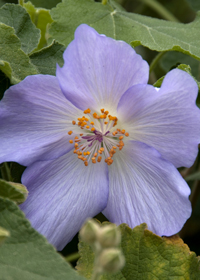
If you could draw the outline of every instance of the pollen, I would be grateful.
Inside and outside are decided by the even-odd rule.
[[[74,135],[74,139],[69,140],[69,143],[74,143],[74,153],[78,158],[79,160],[83,161],[84,165],[87,166],[91,163],[96,164],[105,164],[105,163],[109,166],[111,166],[117,155],[123,148],[126,143],[126,138],[130,134],[124,130],[126,129],[117,128],[113,128],[118,125],[118,117],[111,115],[108,111],[103,108],[98,112],[94,112],[89,108],[83,111],[84,115],[71,122],[76,127],[72,130],[68,131],[69,135]]]

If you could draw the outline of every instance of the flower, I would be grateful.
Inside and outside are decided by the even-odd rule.
[[[182,166],[191,166],[197,154],[200,137],[200,113],[195,104],[198,90],[196,83],[190,75],[176,68],[167,74],[159,91],[147,83],[148,79],[149,65],[128,44],[100,35],[92,28],[86,25],[80,25],[75,32],[75,38],[64,51],[64,67],[57,67],[56,76],[44,75],[29,76],[20,83],[9,88],[0,103],[0,146],[1,152],[0,161],[15,161],[27,167],[22,177],[22,182],[29,190],[28,199],[20,206],[35,228],[60,250],[69,242],[84,222],[87,217],[92,217],[101,212],[112,222],[118,224],[127,223],[131,228],[145,222],[154,233],[167,236],[177,233],[191,214],[191,205],[188,198],[190,190],[176,168]]]

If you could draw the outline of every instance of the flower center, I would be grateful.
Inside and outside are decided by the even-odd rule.
[[[103,154],[104,155],[106,164],[110,166],[113,162],[113,156],[117,150],[122,150],[124,143],[122,140],[124,136],[128,137],[129,133],[124,131],[124,129],[114,128],[117,124],[118,119],[114,116],[109,115],[109,112],[101,108],[101,114],[99,115],[95,112],[92,114],[89,108],[83,112],[86,116],[77,119],[77,121],[72,120],[72,124],[76,126],[74,132],[69,130],[68,134],[70,135],[74,134],[74,140],[69,140],[69,143],[74,144],[74,153],[77,154],[78,158],[84,162],[85,166],[88,166],[88,162],[91,160],[94,165],[97,162],[101,162]],[[80,129],[82,130],[80,134]]]

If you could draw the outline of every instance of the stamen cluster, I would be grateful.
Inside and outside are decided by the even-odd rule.
[[[69,143],[74,144],[74,152],[84,163],[86,167],[91,158],[92,163],[101,162],[102,158],[102,154],[104,154],[107,165],[111,165],[113,162],[113,156],[116,152],[116,149],[122,150],[124,143],[122,140],[124,136],[128,137],[130,134],[123,129],[122,130],[118,128],[112,132],[111,131],[117,124],[118,120],[116,116],[111,116],[108,111],[101,109],[101,114],[99,115],[95,112],[92,114],[89,108],[82,113],[88,114],[88,117],[84,116],[80,118],[77,118],[77,121],[72,120],[72,124],[77,126],[84,131],[82,133],[78,133],[71,131],[68,132],[69,135],[76,134],[73,140],[69,140]]]

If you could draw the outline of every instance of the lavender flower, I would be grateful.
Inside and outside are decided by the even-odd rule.
[[[8,88],[0,105],[0,146],[1,152],[0,161],[15,161],[27,167],[22,177],[22,182],[29,190],[28,198],[21,207],[35,228],[60,250],[72,239],[87,217],[92,217],[101,212],[113,223],[127,223],[131,228],[145,222],[154,233],[167,236],[177,233],[191,214],[191,207],[188,197],[191,190],[175,168],[182,166],[191,166],[196,157],[200,140],[200,113],[195,104],[198,90],[197,85],[190,75],[178,69],[173,70],[167,74],[159,90],[147,84],[149,68],[147,63],[127,44],[98,34],[94,29],[86,25],[82,25],[77,28],[74,41],[69,45],[64,53],[64,67],[57,67],[56,76],[42,75],[30,76],[18,84]]]

